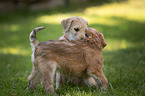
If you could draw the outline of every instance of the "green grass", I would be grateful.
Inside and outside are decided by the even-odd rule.
[[[73,6],[67,7],[69,8],[64,7],[53,10],[48,10],[36,12],[22,11],[0,15],[0,96],[9,96],[13,95],[20,96],[39,96],[46,95],[40,84],[37,90],[26,90],[27,84],[27,78],[31,71],[32,67],[31,58],[30,56],[32,52],[29,43],[29,35],[32,29],[39,26],[44,26],[47,28],[41,32],[39,32],[37,36],[40,42],[41,41],[60,38],[59,37],[63,34],[63,30],[60,21],[65,18],[72,16],[78,16],[82,17],[88,21],[90,27],[96,28],[99,31],[104,34],[106,40],[108,44],[106,48],[103,50],[104,64],[104,72],[109,82],[109,92],[98,90],[95,88],[90,88],[86,86],[80,85],[74,86],[70,84],[67,84],[56,90],[57,94],[67,96],[97,96],[95,95],[104,96],[108,95],[115,96],[141,96],[145,95],[145,5],[144,7],[145,1],[143,0],[130,0],[126,2],[104,4],[97,6],[91,5],[84,7],[78,7],[74,8]]]

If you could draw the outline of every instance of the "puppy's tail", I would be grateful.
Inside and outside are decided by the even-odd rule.
[[[33,30],[32,31],[30,34],[30,42],[32,47],[36,47],[37,46],[39,42],[36,36],[36,32],[38,32],[40,30],[44,29],[46,27],[38,27]]]

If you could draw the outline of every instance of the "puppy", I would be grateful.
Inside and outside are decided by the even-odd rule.
[[[36,88],[38,83],[42,80],[42,85],[45,91],[46,92],[51,93],[55,93],[53,85],[53,80],[55,72],[57,72],[57,80],[59,81],[60,74],[71,77],[71,76],[74,77],[83,78],[84,80],[88,78],[93,77],[94,79],[97,83],[99,88],[103,88],[107,90],[108,82],[103,72],[102,67],[103,65],[102,50],[107,44],[104,39],[104,38],[103,34],[94,32],[88,30],[86,33],[87,38],[83,39],[84,40],[71,41],[71,42],[67,40],[51,40],[39,43],[36,37],[36,32],[39,30],[44,29],[44,27],[39,27],[34,29],[35,30],[31,32],[30,37],[30,41],[35,48],[34,55],[33,64],[33,68],[32,72],[28,78],[28,89],[32,88]]]
[[[74,85],[81,84],[85,84],[91,87],[92,86],[96,86],[97,85],[95,81],[92,77],[85,79],[75,77],[71,77],[61,76],[61,80],[60,78],[62,84],[64,84],[65,80],[67,80],[67,82],[70,82]],[[87,28],[87,30],[85,36],[89,38],[96,38],[93,36],[97,36],[92,34],[102,34],[103,37],[103,34],[102,33],[98,33],[100,32],[93,28]],[[58,80],[57,81],[57,76],[56,74],[56,90],[58,88],[59,84],[59,82],[57,82]],[[104,43],[101,44],[106,44],[102,46],[106,46],[107,44],[105,40],[104,39]]]
[[[88,22],[82,18],[80,17],[72,17],[65,19],[61,21],[62,26],[64,31],[64,35],[59,38],[60,40],[67,39],[70,41],[73,40],[77,40],[81,38],[84,38],[85,36],[85,32],[88,27]]]
[[[85,35],[84,35],[88,27],[88,22],[82,18],[80,17],[72,17],[65,19],[61,21],[62,26],[64,31],[64,35],[59,38],[59,40],[63,40],[66,39],[70,41],[74,40],[78,40],[84,38]],[[85,83],[90,86],[96,85],[96,82],[92,79],[94,78],[90,78],[86,80],[84,81],[86,82],[82,82],[82,80],[80,78],[74,77],[61,76],[62,78],[61,77],[61,82],[63,85],[66,79],[68,83],[69,81],[73,84],[75,85],[81,83]],[[57,90],[57,87],[56,88]]]

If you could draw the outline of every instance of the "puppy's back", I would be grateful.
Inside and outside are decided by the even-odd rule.
[[[96,64],[96,59],[93,58],[98,58],[95,56],[99,54],[95,52],[95,50],[85,45],[77,44],[79,42],[73,42],[62,40],[52,40],[50,41],[40,42],[36,48],[35,53],[35,60],[37,63],[37,60],[43,59],[43,61],[47,62],[51,60],[57,62],[57,66],[61,68],[59,69],[64,69],[62,70],[64,74],[69,75],[80,77],[86,77],[86,73],[85,72],[90,64],[95,62]],[[99,52],[100,56],[102,55]]]

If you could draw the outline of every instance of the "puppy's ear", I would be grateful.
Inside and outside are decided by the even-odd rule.
[[[86,23],[87,26],[88,24],[88,22],[82,18],[78,17],[81,21]]]
[[[86,30],[85,35],[88,39],[89,38],[91,37],[92,39],[92,34],[91,30]]]
[[[88,23],[85,19],[85,21],[88,27]]]
[[[104,36],[101,32],[100,34],[100,36],[102,47],[105,48],[103,47],[107,46],[107,44],[104,38]]]
[[[73,21],[72,19],[68,18],[69,19],[65,19],[61,21],[61,22],[64,32],[68,32],[70,28],[71,24]]]

